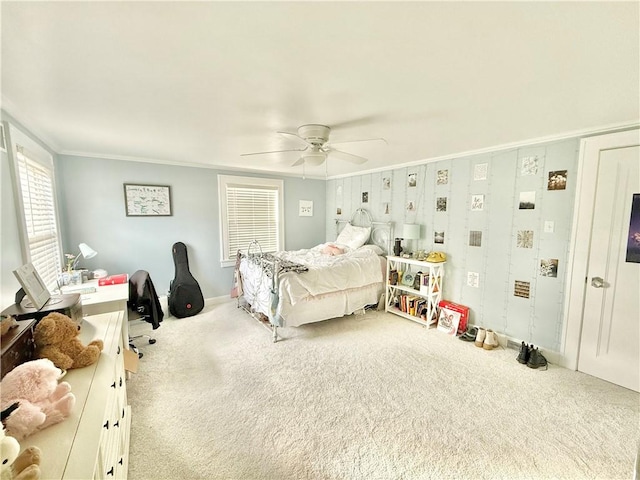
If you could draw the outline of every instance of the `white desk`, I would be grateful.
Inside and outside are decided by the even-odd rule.
[[[80,285],[71,285],[62,287],[62,293],[79,293],[79,289],[84,288],[94,287],[97,291],[90,293],[81,294],[83,316],[90,316],[105,313],[123,311],[123,324],[122,329],[123,345],[128,349],[129,344],[128,321],[128,313],[127,302],[129,298],[129,286],[128,282],[123,284],[99,286],[97,279],[88,281]]]

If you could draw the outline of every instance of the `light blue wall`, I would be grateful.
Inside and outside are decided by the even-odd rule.
[[[78,243],[85,242],[98,252],[98,256],[83,263],[89,269],[104,268],[110,273],[132,273],[139,269],[148,270],[159,294],[165,294],[174,275],[174,266],[171,250],[173,243],[180,241],[187,245],[191,272],[198,281],[206,298],[228,295],[231,286],[233,269],[220,267],[220,247],[217,174],[247,175],[242,173],[208,169],[60,155],[56,162],[59,201],[65,252],[76,252]],[[325,235],[325,180],[318,180],[268,176],[284,180],[285,228],[285,248],[290,249],[306,248],[323,242]],[[170,185],[172,200],[172,217],[127,217],[125,213],[123,183]],[[298,200],[312,200],[314,204],[314,217],[298,217]]]
[[[396,228],[396,237],[401,237],[403,223],[417,223],[421,225],[421,240],[414,241],[415,249],[444,251],[447,255],[443,293],[444,298],[471,307],[471,323],[559,352],[562,333],[566,274],[576,187],[579,138],[565,141],[442,161],[339,179],[330,180],[327,184],[327,240],[335,239],[334,234],[328,227],[336,216],[336,207],[342,207],[342,218],[349,219],[357,207],[367,208],[377,221],[394,221]],[[568,170],[568,181],[566,190],[546,190],[549,171]],[[557,277],[540,276],[541,259],[557,259],[559,263]],[[530,210],[519,209],[520,192],[535,192],[535,208]],[[537,173],[523,176],[522,162],[525,157],[537,157]],[[518,231],[533,231],[533,248],[518,247]],[[515,280],[530,283],[530,298],[514,296]],[[471,195],[485,195],[483,211],[470,211]],[[474,180],[475,165],[487,164],[487,180]],[[480,247],[469,245],[469,231],[482,231],[482,243]],[[436,212],[436,202],[438,197],[447,197],[447,212]],[[467,282],[469,271],[479,275],[479,287],[469,286]],[[448,170],[448,183],[437,184],[437,172],[441,170]],[[434,231],[445,232],[444,244],[434,243]],[[554,232],[544,232],[544,221],[554,221]],[[408,187],[408,174],[415,174],[417,187]],[[390,178],[390,189],[383,188],[383,178]],[[362,203],[362,192],[368,192],[368,203]],[[415,211],[407,211],[408,202],[414,202]],[[389,214],[385,214],[385,204],[389,204]],[[338,190],[342,191],[342,200],[338,196]]]

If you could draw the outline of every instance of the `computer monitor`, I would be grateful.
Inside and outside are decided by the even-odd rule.
[[[32,305],[36,310],[40,310],[52,296],[37,271],[31,263],[28,263],[13,271],[14,274],[24,290]]]

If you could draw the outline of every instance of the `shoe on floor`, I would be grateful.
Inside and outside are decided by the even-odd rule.
[[[473,342],[475,341],[478,329],[477,327],[472,327],[472,328],[468,330],[457,338],[461,340],[468,342]]]
[[[499,345],[496,334],[493,330],[488,329],[486,332],[485,338],[482,347],[486,350],[491,350],[499,346]]]
[[[530,347],[523,341],[521,344],[520,350],[519,354],[517,358],[517,361],[522,364],[527,364],[528,360],[529,360],[531,351],[531,347]]]
[[[529,358],[526,364],[529,367],[535,369],[542,367],[546,370],[548,368],[548,364],[546,358],[539,352],[538,348],[531,349]]]
[[[476,347],[482,347],[486,336],[486,331],[483,327],[478,327],[477,335],[476,335],[474,343]]]

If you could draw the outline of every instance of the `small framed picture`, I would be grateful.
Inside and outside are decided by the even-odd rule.
[[[299,203],[299,216],[313,216],[313,201],[300,200]]]
[[[171,190],[169,185],[162,185],[131,184],[124,184],[125,206],[127,216],[172,216],[171,203]]]

